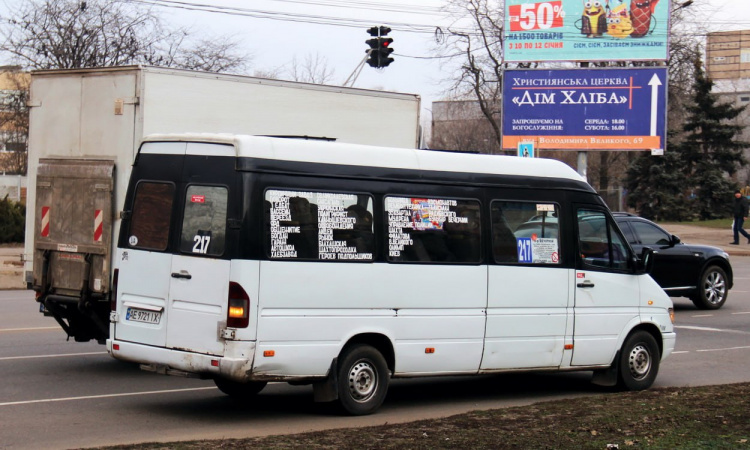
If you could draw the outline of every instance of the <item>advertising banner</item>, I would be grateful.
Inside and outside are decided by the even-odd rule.
[[[669,0],[505,0],[505,11],[504,30],[505,38],[504,61],[509,62],[653,60],[666,60],[668,56]]]
[[[503,86],[503,149],[517,149],[520,143],[533,142],[535,150],[633,150],[664,149],[666,135],[666,110],[667,70],[665,66],[644,68],[622,69],[519,70],[505,70]]]

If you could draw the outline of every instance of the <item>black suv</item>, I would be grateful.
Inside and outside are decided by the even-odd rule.
[[[733,287],[733,273],[728,254],[721,249],[713,246],[685,244],[675,235],[669,233],[651,221],[628,213],[613,213],[614,217],[636,254],[640,254],[644,247],[650,247],[654,252],[654,263],[651,277],[671,296],[676,297],[681,296],[690,298],[699,309],[718,309],[726,302],[729,290]]]

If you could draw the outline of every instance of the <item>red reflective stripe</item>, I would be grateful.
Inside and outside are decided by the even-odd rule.
[[[102,210],[95,210],[94,231],[94,242],[102,242],[103,226],[103,215]]]
[[[41,224],[41,237],[49,237],[49,215],[50,207],[44,205],[41,210],[42,211]]]

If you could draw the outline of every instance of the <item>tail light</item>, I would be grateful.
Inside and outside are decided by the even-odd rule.
[[[246,328],[249,324],[249,296],[241,286],[235,282],[230,282],[228,300],[227,327],[235,328]]]
[[[110,307],[111,311],[117,311],[117,289],[119,274],[119,269],[115,269],[113,274],[111,290],[110,295]]]

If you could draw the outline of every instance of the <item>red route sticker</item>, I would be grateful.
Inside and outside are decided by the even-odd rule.
[[[196,203],[205,203],[205,196],[201,195],[192,195],[191,198],[191,202]]]
[[[580,272],[576,274],[578,279],[582,279],[585,278],[585,273]]]

